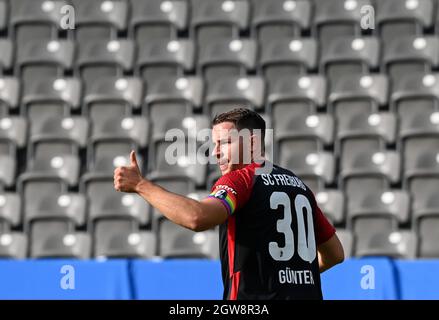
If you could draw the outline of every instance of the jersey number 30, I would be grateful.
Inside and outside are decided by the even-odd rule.
[[[285,236],[285,246],[281,247],[277,242],[269,242],[269,252],[273,259],[277,261],[287,261],[291,259],[295,252],[294,234],[292,228],[292,222],[291,201],[289,196],[284,192],[273,192],[270,198],[270,205],[271,209],[276,209],[281,205],[284,209],[284,218],[277,221],[277,231]],[[314,236],[314,229],[312,212],[309,200],[304,195],[298,194],[294,200],[294,205],[297,218],[297,226],[298,238],[297,250],[300,257],[305,261],[312,262],[316,257],[316,246]],[[306,215],[308,230],[308,234],[305,229],[304,216],[304,209],[306,209]]]

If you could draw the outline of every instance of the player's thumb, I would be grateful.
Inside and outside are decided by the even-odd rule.
[[[139,166],[137,161],[136,154],[134,150],[132,150],[130,154],[130,158],[131,166],[134,167],[140,172]]]

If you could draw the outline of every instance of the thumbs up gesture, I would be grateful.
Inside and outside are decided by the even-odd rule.
[[[130,158],[130,166],[124,166],[116,168],[114,172],[114,187],[116,191],[126,192],[131,193],[137,192],[137,187],[139,183],[143,180],[143,178],[138,165],[135,153],[134,151],[131,151]]]

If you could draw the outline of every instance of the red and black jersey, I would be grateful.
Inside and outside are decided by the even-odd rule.
[[[318,207],[313,193],[299,178],[290,171],[275,165],[270,174],[254,174],[259,164],[253,163],[241,169],[233,171],[223,176],[215,183],[209,196],[218,199],[225,206],[230,216],[220,227],[220,254],[224,287],[223,299],[265,299],[322,299],[319,267],[318,263],[317,246],[332,237],[335,230]]]

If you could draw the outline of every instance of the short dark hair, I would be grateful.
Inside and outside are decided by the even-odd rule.
[[[244,129],[248,129],[252,132],[255,128],[261,130],[262,139],[266,138],[265,137],[266,124],[264,119],[256,112],[246,108],[235,108],[233,110],[216,115],[215,116],[212,122],[212,126],[225,122],[230,122],[234,124],[238,130]]]

